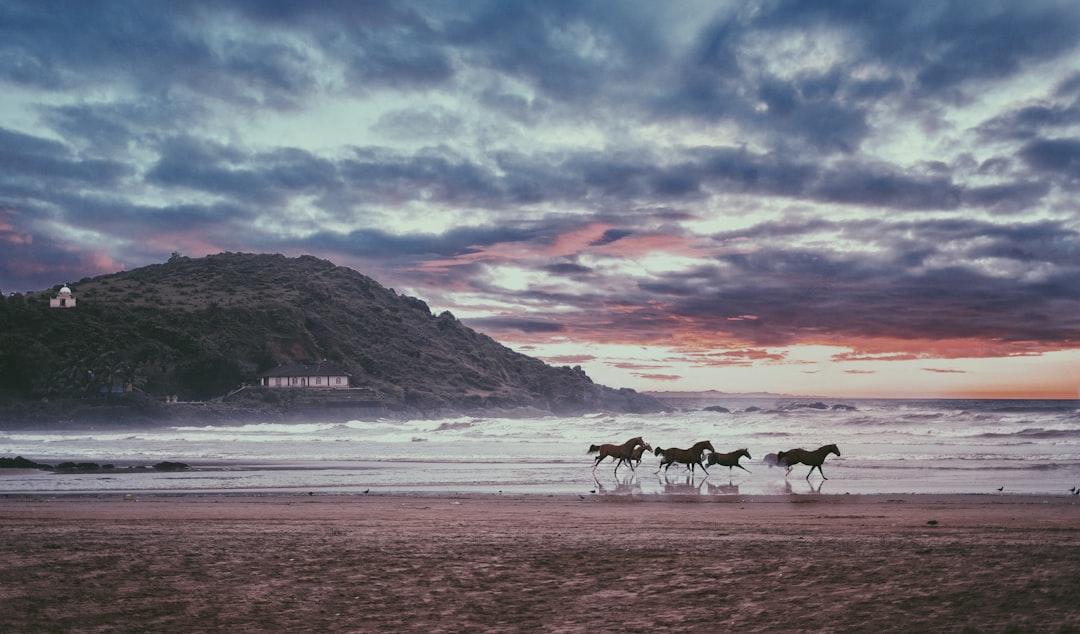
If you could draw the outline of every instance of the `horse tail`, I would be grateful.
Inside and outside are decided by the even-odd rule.
[[[591,445],[588,450],[586,454],[590,454],[598,452],[601,448],[597,445]]]

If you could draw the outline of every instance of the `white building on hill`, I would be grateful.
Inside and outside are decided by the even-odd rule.
[[[76,305],[76,300],[68,286],[64,285],[59,291],[55,298],[50,299],[50,308],[74,308]]]
[[[291,365],[281,366],[262,373],[258,377],[260,386],[272,388],[316,388],[347,389],[349,385],[349,374],[342,368],[335,364],[323,362],[318,364],[306,365]]]

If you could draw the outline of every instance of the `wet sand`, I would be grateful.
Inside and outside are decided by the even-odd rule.
[[[111,495],[54,498],[12,497],[0,499],[0,550],[5,577],[0,586],[0,632],[219,631],[373,632],[378,631],[483,632],[707,631],[1080,631],[1080,496],[972,495],[804,495],[696,497],[654,496],[320,496],[144,496],[136,501]]]

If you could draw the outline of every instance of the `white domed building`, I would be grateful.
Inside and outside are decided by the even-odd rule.
[[[59,291],[56,297],[50,299],[50,308],[74,308],[76,305],[76,299],[73,295],[71,289],[65,284]]]

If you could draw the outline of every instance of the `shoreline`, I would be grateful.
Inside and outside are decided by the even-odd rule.
[[[117,496],[0,497],[0,553],[6,564],[5,627],[22,632],[126,630],[187,632],[340,631],[679,631],[718,626],[737,631],[1074,631],[1080,629],[1080,549],[1070,546],[1080,538],[1080,496],[961,494],[842,494],[725,496],[472,494],[317,495],[143,495],[128,502]]]
[[[527,501],[580,502],[586,500],[693,504],[730,503],[777,503],[794,499],[829,501],[836,503],[881,502],[898,500],[943,503],[960,501],[993,504],[1049,502],[1080,506],[1080,495],[1068,493],[995,492],[991,493],[935,492],[824,493],[811,491],[799,493],[731,494],[697,495],[661,493],[572,493],[469,490],[452,490],[434,491],[427,489],[410,490],[406,488],[390,490],[373,490],[367,493],[355,491],[309,491],[302,486],[289,489],[242,490],[219,489],[130,491],[92,490],[33,492],[0,492],[0,509],[7,500],[46,499],[58,501],[68,499],[123,500],[126,493],[136,494],[146,501],[157,498],[192,502],[213,498],[264,500],[282,500],[293,499],[326,502],[366,499],[424,498],[437,499],[467,499],[501,501]]]

